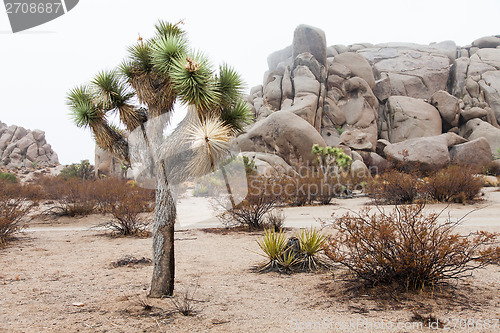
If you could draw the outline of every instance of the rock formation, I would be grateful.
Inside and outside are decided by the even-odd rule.
[[[37,129],[31,131],[19,126],[14,125],[8,126],[0,121],[0,166],[10,169],[25,167],[31,168],[37,166],[53,166],[59,164],[58,157],[46,140],[44,131]]]
[[[327,46],[324,31],[314,27],[301,25],[296,28],[292,45],[271,54],[268,58],[269,70],[265,73],[263,84],[251,89],[248,101],[256,117],[256,123],[250,126],[235,142],[236,148],[244,152],[273,153],[291,165],[311,159],[311,143],[342,147],[350,154],[358,154],[366,164],[389,165],[385,159],[399,160],[403,151],[407,159],[417,162],[427,168],[441,167],[449,163],[485,164],[490,162],[500,145],[500,36],[490,36],[477,39],[471,45],[460,47],[451,41],[422,45],[403,43],[337,45]]]
[[[94,169],[96,177],[107,176],[117,176],[117,177],[121,176],[123,172],[122,167],[122,162],[115,156],[113,154],[102,149],[96,145],[95,148],[95,165]]]

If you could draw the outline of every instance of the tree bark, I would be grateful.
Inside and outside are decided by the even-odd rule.
[[[158,298],[165,296],[172,296],[174,289],[175,268],[174,249],[174,228],[176,217],[176,205],[171,191],[161,167],[157,171],[158,176],[157,179],[156,198],[154,215],[153,238],[153,259],[154,269],[149,297]]]

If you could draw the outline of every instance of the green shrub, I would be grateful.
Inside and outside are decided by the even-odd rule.
[[[321,169],[326,173],[334,167],[337,166],[344,169],[348,169],[352,163],[352,158],[346,154],[344,152],[342,148],[334,147],[326,146],[328,147],[322,147],[317,144],[312,146],[312,152],[316,157],[316,161]]]
[[[6,173],[0,172],[0,181],[4,180],[13,183],[17,183],[17,178],[14,174],[8,173]]]
[[[77,172],[76,165],[74,164],[66,166],[60,171],[59,176],[60,177],[64,179],[77,178],[78,178],[78,174]]]
[[[78,164],[72,164],[65,167],[60,172],[59,176],[65,179],[78,178],[84,180],[94,179],[94,168],[88,160],[83,160]]]
[[[253,173],[257,168],[255,164],[254,158],[250,160],[247,156],[243,156],[242,159],[244,166],[246,174],[249,175]]]

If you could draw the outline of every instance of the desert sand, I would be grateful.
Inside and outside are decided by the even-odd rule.
[[[127,256],[151,258],[152,238],[111,237],[103,231],[90,228],[110,218],[98,215],[79,218],[34,218],[16,240],[0,251],[0,332],[286,332],[290,331],[389,332],[435,332],[435,317],[454,331],[464,331],[468,320],[470,332],[500,332],[500,266],[491,266],[475,273],[473,277],[457,285],[455,290],[446,289],[422,294],[409,293],[395,294],[388,289],[350,291],[339,268],[318,273],[297,273],[289,275],[276,273],[258,273],[251,269],[262,261],[256,240],[262,236],[262,232],[223,231],[209,228],[221,227],[205,198],[184,197],[178,204],[179,220],[176,235],[176,300],[182,301],[186,292],[195,311],[194,316],[184,316],[176,311],[171,299],[147,299],[152,270],[151,263],[113,267],[112,263]],[[500,231],[500,192],[485,188],[483,200],[471,205],[428,205],[426,209],[433,212],[445,209],[455,219],[475,209],[457,230],[464,233],[473,230]],[[333,212],[340,214],[348,210],[356,211],[368,203],[368,198],[336,199],[332,205],[285,208],[287,233],[292,235],[300,228],[320,225],[319,219],[327,219]],[[433,319],[422,323],[413,318],[415,312]],[[490,320],[489,328],[484,328],[485,320]]]

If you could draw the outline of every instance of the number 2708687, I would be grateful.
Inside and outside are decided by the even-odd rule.
[[[41,14],[45,13],[46,14],[59,13],[64,10],[61,2],[57,3],[30,3],[22,2],[24,3],[18,2],[6,2],[5,5],[7,14]]]

